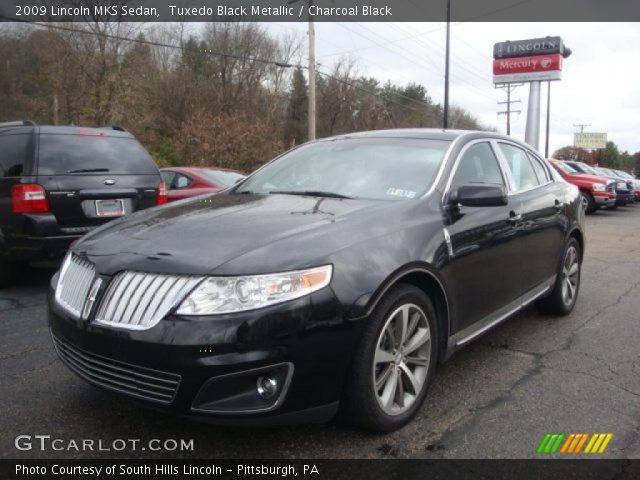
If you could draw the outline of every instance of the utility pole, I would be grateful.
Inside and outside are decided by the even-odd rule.
[[[589,127],[592,125],[590,124],[574,124],[573,126],[577,128],[580,128],[580,133],[584,133],[584,129],[585,127]]]
[[[309,42],[309,61],[308,65],[309,73],[309,84],[308,107],[308,140],[311,141],[316,139],[316,72],[315,49],[315,29],[313,17],[309,12],[309,24],[308,28]],[[311,7],[313,3],[313,0],[309,0],[309,6]]]
[[[520,114],[522,110],[512,110],[511,105],[516,103],[520,103],[522,100],[511,100],[511,93],[518,87],[524,84],[508,84],[503,87],[499,87],[506,91],[507,97],[507,102],[496,102],[500,105],[506,105],[506,111],[499,111],[497,115],[506,115],[506,134],[509,135],[511,134],[511,123],[510,121],[512,113],[516,113]]]
[[[445,70],[445,84],[444,101],[443,124],[443,128],[446,129],[449,127],[449,88],[450,66],[450,26],[451,4],[451,0],[447,0],[446,19],[446,47]]]
[[[316,83],[315,38],[315,27],[313,17],[310,13],[313,0],[308,0],[309,5],[308,36],[308,46],[309,50],[308,59],[309,84],[308,89],[308,140],[311,141],[316,139]],[[296,3],[301,0],[288,0],[289,5]]]

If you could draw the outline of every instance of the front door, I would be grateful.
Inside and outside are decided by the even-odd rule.
[[[518,221],[516,204],[511,200],[505,206],[481,207],[460,206],[447,209],[445,227],[450,237],[450,261],[442,270],[449,292],[452,308],[452,334],[458,333],[484,319],[488,319],[519,297],[520,291],[520,272],[521,252],[517,249],[516,238]],[[453,170],[449,188],[445,195],[455,192],[459,186],[471,184],[495,184],[507,187],[507,181],[490,141],[475,141],[466,146],[462,151]]]

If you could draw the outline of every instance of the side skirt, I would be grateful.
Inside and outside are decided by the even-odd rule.
[[[460,331],[449,338],[445,358],[449,358],[456,350],[466,345],[472,341],[500,324],[542,296],[553,288],[556,280],[556,274],[546,281],[530,290],[502,308]]]

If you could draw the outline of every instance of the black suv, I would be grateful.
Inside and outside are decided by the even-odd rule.
[[[19,262],[50,259],[62,256],[73,241],[94,228],[114,218],[145,208],[166,202],[166,190],[153,159],[139,142],[121,127],[91,128],[71,126],[38,126],[32,121],[0,123],[0,285],[10,283],[12,266]]]

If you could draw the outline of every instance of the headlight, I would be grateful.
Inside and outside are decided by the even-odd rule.
[[[617,185],[617,189],[627,189],[627,185],[626,182],[618,182]]]
[[[229,277],[208,277],[182,302],[176,313],[180,315],[210,315],[236,312],[256,309],[302,297],[327,286],[330,282],[332,275],[332,266],[328,265],[306,270],[264,275]]]
[[[596,191],[605,191],[607,185],[599,183],[594,183],[592,186],[593,190]]]

